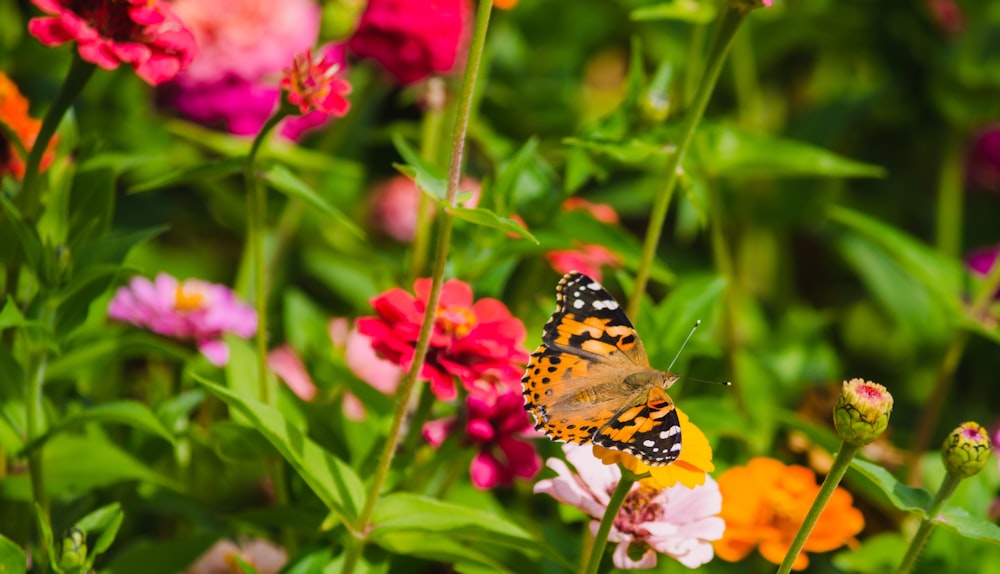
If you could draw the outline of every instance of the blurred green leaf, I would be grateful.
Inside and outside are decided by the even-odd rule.
[[[243,574],[259,574],[257,570],[250,564],[237,554],[233,555],[233,557],[236,561],[240,569]]]
[[[37,325],[37,322],[27,320],[18,307],[12,296],[8,294],[7,298],[4,305],[0,310],[0,331],[10,328],[26,327]]]
[[[717,12],[715,5],[708,3],[691,0],[675,0],[670,2],[644,6],[637,8],[631,12],[631,18],[638,21],[653,20],[671,20],[687,22],[694,24],[707,24],[715,19]]]
[[[79,412],[74,413],[64,418],[48,430],[45,434],[26,446],[25,452],[35,449],[59,434],[82,424],[94,422],[120,424],[132,427],[160,437],[174,445],[175,439],[151,410],[144,404],[134,401],[116,401],[91,407]]]
[[[469,208],[448,206],[446,209],[457,218],[476,224],[496,229],[517,235],[519,237],[533,241],[536,245],[540,242],[523,226],[512,219],[501,217],[491,211],[484,208]]]
[[[7,574],[25,574],[27,571],[27,564],[25,552],[19,546],[9,539],[0,534],[0,573]]]
[[[73,526],[90,536],[96,535],[96,539],[92,544],[83,569],[85,571],[92,566],[97,557],[109,549],[116,537],[124,519],[124,514],[120,504],[116,502],[100,508],[88,514]]]
[[[51,265],[47,265],[45,249],[35,229],[26,222],[18,209],[4,194],[0,193],[0,208],[4,213],[21,247],[26,262],[31,270],[45,283],[51,283],[54,278],[54,270]]]
[[[203,163],[187,168],[168,172],[159,177],[151,179],[133,186],[129,188],[128,193],[139,193],[217,179],[240,173],[244,169],[245,157],[230,157],[223,159]]]
[[[174,537],[168,540],[160,540],[154,541],[140,540],[115,553],[111,563],[101,570],[101,574],[175,574],[182,572],[213,544],[218,538],[218,534],[200,534]]]
[[[868,479],[880,490],[897,509],[925,516],[932,500],[932,495],[923,489],[906,486],[894,478],[887,470],[873,463],[856,458],[851,462],[851,469]]]
[[[88,160],[74,175],[72,191],[69,195],[68,208],[69,227],[66,241],[71,246],[78,246],[98,239],[106,234],[111,226],[115,203],[115,183],[117,175],[116,169],[99,165]]]
[[[951,506],[946,506],[934,521],[939,524],[953,530],[962,536],[994,544],[1000,545],[1000,526],[988,520],[972,516],[963,508]]]
[[[841,551],[834,555],[833,564],[839,569],[852,574],[881,574],[894,571],[899,563],[907,548],[907,543],[898,532],[888,532],[875,535],[862,540],[859,547]]]
[[[69,349],[63,354],[52,358],[46,371],[47,380],[74,377],[80,369],[94,366],[117,357],[125,359],[135,357],[149,358],[153,357],[185,360],[193,353],[186,347],[162,336],[144,331],[135,330],[123,332],[117,337],[100,337],[90,341],[78,342],[76,346]]]
[[[352,524],[365,497],[364,487],[353,469],[327,452],[284,419],[279,410],[241,397],[227,389],[194,375],[195,379],[215,395],[247,417],[258,431],[275,447],[330,510],[337,514],[345,523]]]
[[[329,203],[309,186],[286,167],[280,164],[272,164],[263,171],[262,178],[266,181],[276,190],[291,197],[297,198],[318,209],[356,236],[363,239],[366,235],[348,216]]]
[[[33,502],[35,518],[35,523],[41,539],[42,547],[42,553],[41,560],[48,560],[55,570],[59,570],[58,565],[54,564],[53,558],[57,556],[58,550],[55,546],[53,533],[47,516],[45,512],[37,502]]]
[[[657,333],[655,339],[645,343],[649,348],[650,355],[663,354],[675,354],[681,350],[681,345],[695,323],[700,319],[703,323],[692,339],[693,344],[711,339],[713,330],[711,322],[721,308],[720,300],[726,288],[726,281],[724,277],[712,275],[704,276],[695,276],[691,275],[679,282],[665,299],[659,303],[653,314],[654,329],[647,332]]]
[[[528,166],[538,152],[538,140],[530,137],[512,158],[501,168],[491,191],[494,199],[494,204],[500,213],[507,213],[512,205],[517,183],[522,173]]]
[[[413,179],[418,188],[439,202],[447,198],[447,179],[440,171],[422,160],[417,152],[409,145],[401,134],[394,133],[391,140],[399,153],[407,163],[407,165],[393,164],[402,173]]]

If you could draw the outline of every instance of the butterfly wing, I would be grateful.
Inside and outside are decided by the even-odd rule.
[[[653,386],[645,393],[644,399],[628,406],[616,413],[594,434],[593,443],[604,447],[623,451],[638,457],[649,466],[661,466],[671,463],[679,457],[681,450],[681,429],[677,412],[671,399],[662,387]]]

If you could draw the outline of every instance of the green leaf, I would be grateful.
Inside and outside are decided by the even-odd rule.
[[[25,447],[25,453],[38,447],[58,434],[82,424],[94,422],[120,424],[133,427],[158,436],[171,443],[175,444],[175,438],[146,405],[135,401],[117,401],[95,406],[82,411],[71,414],[52,427],[43,435]]]
[[[171,171],[160,177],[154,178],[130,187],[128,193],[140,193],[165,188],[179,186],[195,182],[202,182],[221,178],[241,172],[245,162],[245,158],[240,156],[204,163],[177,171]]]
[[[737,127],[718,124],[702,124],[696,132],[688,160],[710,175],[734,177],[798,177],[807,176],[830,177],[882,177],[885,171],[881,167],[852,160],[816,146],[779,137],[751,132]]]
[[[69,194],[68,209],[69,228],[67,240],[70,246],[78,246],[97,239],[106,234],[111,226],[115,203],[115,186],[117,175],[117,168],[93,161],[92,157],[74,174],[73,191]]]
[[[134,542],[120,552],[116,552],[111,563],[101,570],[101,574],[175,574],[182,572],[214,543],[218,538],[218,534],[201,534],[196,536],[176,537],[166,541],[150,541],[142,540]]]
[[[709,322],[721,307],[719,302],[725,290],[726,281],[723,277],[711,275],[687,279],[679,283],[656,308],[653,319],[655,323],[654,331],[643,331],[657,333],[656,338],[648,343],[650,355],[660,354],[668,360],[679,351],[684,340],[697,320],[705,322],[691,341],[692,348],[700,342],[711,345],[708,341],[712,338],[712,326]]]
[[[691,0],[676,0],[672,2],[639,7],[631,12],[631,18],[638,21],[657,20],[670,20],[687,22],[695,24],[708,24],[716,18],[717,10],[713,4]]]
[[[74,254],[74,269],[78,272],[90,266],[103,265],[120,265],[132,248],[159,235],[167,230],[168,226],[163,225],[126,233],[108,235],[97,241],[92,242],[82,247]]]
[[[923,489],[906,486],[898,481],[885,469],[873,463],[856,458],[851,462],[851,468],[872,482],[887,498],[897,509],[909,512],[917,513],[924,517],[932,501],[932,495]]]
[[[0,534],[0,573],[5,574],[26,574],[27,570],[26,556],[23,550],[19,546],[9,539]]]
[[[638,164],[653,158],[665,157],[672,149],[659,142],[652,141],[645,137],[636,137],[621,141],[597,139],[588,139],[571,137],[562,139],[563,144],[583,149],[595,153],[606,155],[619,162],[627,164]]]
[[[518,151],[499,171],[497,179],[492,188],[492,194],[495,199],[497,208],[505,214],[512,204],[511,198],[513,198],[517,183],[523,171],[527,168],[538,152],[538,140],[532,136]]]
[[[259,574],[257,570],[250,564],[237,554],[231,556],[236,560],[236,561],[240,569],[243,574]]]
[[[364,239],[365,233],[345,214],[329,203],[307,184],[282,164],[273,164],[262,171],[262,179],[266,181],[276,190],[290,197],[297,198],[318,209],[323,213],[330,217],[357,237]]]
[[[43,546],[43,556],[47,558],[51,565],[54,561],[53,558],[58,555],[58,549],[55,547],[53,533],[46,514],[38,503],[34,501],[35,520]],[[53,564],[54,568],[58,571],[58,567]]]
[[[245,415],[259,432],[275,447],[330,510],[339,515],[344,522],[352,525],[365,496],[363,484],[353,469],[342,461],[332,456],[291,424],[276,409],[239,396],[229,390],[195,375],[196,380],[231,407]]]
[[[1000,545],[1000,526],[987,520],[970,515],[964,508],[948,506],[933,520],[941,525],[953,530],[957,533],[968,538]]]
[[[46,255],[44,247],[35,229],[26,222],[18,209],[4,194],[0,193],[0,208],[5,214],[21,246],[26,261],[29,267],[43,281],[48,282],[52,280],[51,270],[44,268]]]
[[[116,502],[100,508],[88,514],[78,521],[74,526],[89,536],[96,535],[96,539],[93,543],[84,565],[83,572],[87,570],[94,562],[98,556],[108,550],[116,537],[124,518],[124,514],[120,504]]]
[[[447,206],[446,209],[457,218],[479,225],[497,229],[514,234],[518,236],[533,241],[536,245],[540,243],[529,231],[520,224],[508,218],[501,217],[491,211],[484,208],[468,208]]]
[[[0,331],[10,328],[26,327],[38,324],[26,319],[18,307],[12,296],[8,294],[4,305],[0,311]]]
[[[894,571],[898,565],[907,548],[907,541],[897,532],[889,532],[875,535],[865,539],[861,543],[860,547],[841,551],[834,555],[833,563],[838,569],[855,574],[881,574]]]
[[[407,165],[394,164],[397,169],[414,180],[418,188],[439,202],[447,198],[447,179],[441,172],[422,160],[417,152],[412,149],[401,134],[394,133],[391,140],[399,153],[407,163]]]

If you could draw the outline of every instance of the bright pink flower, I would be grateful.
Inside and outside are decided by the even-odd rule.
[[[309,49],[293,58],[291,67],[284,69],[280,86],[287,94],[288,99],[291,104],[298,106],[300,114],[304,115],[311,111],[316,111],[329,115],[340,117],[345,116],[351,106],[346,97],[352,90],[351,84],[338,75],[343,68],[331,58],[320,54],[317,60]]]
[[[346,366],[360,379],[385,395],[394,395],[404,372],[398,365],[379,357],[373,348],[371,338],[358,332],[357,327],[351,328],[346,318],[333,318],[328,325],[328,331],[335,350],[342,352]],[[352,393],[345,391],[343,401],[343,411],[349,419],[358,421],[366,419],[366,411],[362,402]]]
[[[237,556],[252,566],[260,574],[277,574],[287,562],[287,555],[284,549],[265,539],[253,538],[240,538],[237,544],[229,540],[220,540],[199,557],[197,561],[186,570],[183,574],[223,574],[243,572],[242,568],[236,560]]]
[[[973,252],[967,257],[966,262],[969,268],[976,274],[985,278],[992,270],[994,265],[996,265],[1000,254],[1000,244],[991,248],[981,249]],[[1000,288],[994,295],[994,298],[1000,298]]]
[[[415,236],[421,192],[412,179],[403,175],[397,175],[373,187],[370,192],[372,199],[372,206],[370,214],[371,225],[395,240],[406,243],[412,242]],[[462,177],[459,186],[460,193],[469,193],[468,199],[459,203],[464,207],[473,208],[477,206],[481,195],[481,184],[472,178]]]
[[[436,448],[452,433],[464,429],[464,441],[477,447],[479,451],[470,464],[470,475],[474,486],[482,490],[491,489],[498,485],[510,485],[516,477],[530,479],[536,475],[540,467],[540,459],[531,443],[523,438],[533,430],[533,425],[523,408],[523,398],[518,391],[502,395],[493,402],[471,394],[466,400],[466,415],[463,428],[456,418],[444,419],[427,423],[423,431],[425,438]]]
[[[49,16],[31,19],[27,29],[45,46],[55,46],[70,41],[76,41],[81,58],[108,70],[115,69],[122,63],[131,65],[138,76],[151,85],[157,85],[172,78],[192,61],[199,49],[192,34],[174,14],[169,5],[158,0],[32,0],[34,4]]]
[[[244,338],[253,336],[257,328],[257,316],[253,308],[237,300],[234,294],[228,287],[191,278],[180,283],[176,278],[160,273],[153,282],[143,277],[134,277],[129,285],[118,290],[109,305],[108,314],[112,319],[133,324],[175,339],[196,341],[201,352],[215,365],[222,366],[228,362],[229,348],[221,338],[223,334],[231,333]]]
[[[453,400],[457,394],[453,378],[457,376],[466,388],[473,389],[483,379],[497,381],[505,385],[518,385],[528,354],[523,345],[526,334],[523,323],[513,316],[501,301],[487,297],[474,303],[471,286],[453,278],[444,283],[438,308],[434,312],[434,326],[426,359],[420,375],[431,382],[431,390],[442,400]],[[371,300],[377,316],[357,319],[358,331],[372,338],[372,346],[380,355],[405,369],[410,367],[432,284],[430,279],[418,279],[415,284],[416,297],[399,288],[394,288]]]
[[[968,155],[966,173],[968,181],[976,187],[1000,193],[1000,124],[995,124],[979,132]]]
[[[615,268],[621,267],[623,261],[621,256],[600,245],[579,244],[578,249],[549,251],[545,255],[546,259],[557,273],[563,274],[573,271],[581,272],[599,281],[602,279],[602,267],[609,266]]]
[[[710,561],[715,556],[711,541],[721,539],[726,523],[717,515],[721,512],[722,500],[718,485],[711,477],[707,477],[703,485],[690,488],[680,484],[660,490],[649,489],[637,482],[627,496],[608,537],[609,543],[618,543],[613,555],[614,566],[623,569],[652,568],[657,564],[657,553],[667,554],[689,568],[696,568]],[[622,477],[618,466],[604,464],[592,455],[590,448],[573,444],[564,444],[563,449],[575,472],[560,459],[550,458],[546,464],[557,473],[557,477],[538,481],[533,492],[548,494],[561,502],[575,506],[594,519],[589,526],[595,535],[613,491]],[[631,557],[641,553],[637,561]]]
[[[435,73],[447,73],[454,69],[458,53],[464,53],[469,42],[472,6],[469,0],[370,0],[354,34],[348,43],[351,51],[362,57],[375,59],[400,83],[406,85],[419,81]]]
[[[284,381],[291,391],[301,399],[308,402],[313,400],[317,393],[317,388],[313,382],[302,360],[292,347],[286,344],[272,350],[268,355],[268,366],[280,379]]]
[[[611,205],[600,203],[595,203],[580,197],[573,196],[565,200],[562,205],[562,209],[567,212],[571,211],[582,210],[589,212],[594,218],[601,222],[611,225],[617,225],[620,221],[618,214]]]

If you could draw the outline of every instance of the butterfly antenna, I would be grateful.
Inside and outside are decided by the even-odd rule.
[[[674,358],[671,362],[667,369],[668,372],[671,372],[674,364],[675,364],[684,348],[702,322],[699,318],[695,323],[691,330],[678,350]]]
[[[722,382],[718,381],[711,381],[690,376],[686,375],[678,375],[678,377],[708,384],[722,385],[727,387],[732,386],[732,381],[726,381]]]

